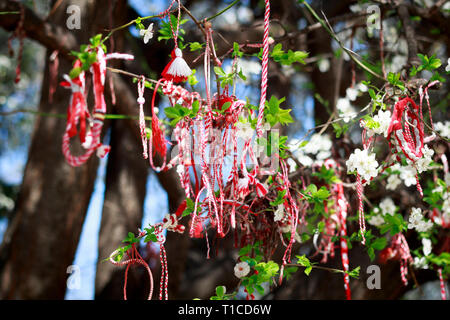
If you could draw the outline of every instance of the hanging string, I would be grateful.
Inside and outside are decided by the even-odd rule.
[[[153,277],[151,270],[147,263],[141,256],[138,252],[133,242],[131,250],[131,255],[130,259],[118,262],[114,260],[114,256],[118,253],[118,250],[115,251],[110,255],[109,260],[112,264],[118,266],[122,266],[126,265],[127,266],[125,271],[123,292],[124,296],[124,300],[127,300],[127,284],[129,267],[135,264],[139,264],[145,267],[149,276],[149,283],[150,287],[149,291],[148,300],[151,300],[153,293],[154,284]]]
[[[16,84],[20,82],[21,74],[21,67],[23,51],[25,34],[25,31],[23,27],[24,23],[25,15],[25,9],[23,5],[24,4],[19,3],[20,7],[20,18],[17,27],[8,39],[8,48],[11,58],[14,54],[12,47],[12,39],[16,37],[19,41],[19,47],[17,59],[16,73],[15,82]]]
[[[442,268],[440,268],[439,267],[438,272],[440,283],[440,287],[441,299],[443,300],[447,300],[446,295],[446,291],[445,284],[442,273]]]
[[[269,34],[270,4],[270,0],[265,0],[264,30],[263,39],[263,51],[262,62],[261,85],[261,93],[258,118],[256,127],[257,135],[259,138],[263,136],[262,124],[264,116],[264,111],[266,99],[267,89],[268,70],[269,48]]]
[[[361,243],[365,246],[365,234],[366,230],[365,221],[364,209],[363,200],[363,187],[360,175],[357,172],[357,189],[358,201],[359,205],[358,207],[359,221],[360,231],[362,239]]]
[[[53,97],[56,90],[57,84],[58,74],[59,62],[59,58],[58,56],[59,52],[58,50],[54,50],[50,56],[49,59],[49,97],[48,99],[49,103],[53,103]]]
[[[157,224],[159,225],[155,225],[155,234],[157,238],[158,242],[160,246],[160,257],[161,269],[160,292],[159,299],[163,301],[163,298],[168,301],[168,275],[167,258],[166,251],[164,245],[166,239],[164,235],[163,234],[163,229],[161,224]]]
[[[144,111],[144,107],[145,99],[143,95],[144,95],[145,83],[145,77],[143,76],[142,75],[138,82],[138,97],[137,101],[139,105],[139,121],[141,138],[143,149],[143,155],[144,159],[148,159],[147,144],[147,139],[146,128]]]

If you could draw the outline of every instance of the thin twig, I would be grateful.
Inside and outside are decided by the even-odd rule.
[[[235,5],[241,1],[242,0],[236,0],[234,1],[229,5],[222,10],[218,12],[212,16],[206,19],[206,21],[209,21],[219,16],[228,10]]]
[[[133,77],[137,79],[141,79],[142,77],[142,75],[139,75],[125,71],[123,70],[110,67],[107,67],[108,70],[114,73],[123,74],[128,76]],[[157,84],[158,81],[154,80],[150,78],[144,77],[145,80],[152,83]]]
[[[5,112],[0,112],[0,116],[8,116],[20,113],[28,113],[39,116],[47,117],[62,118],[60,119],[67,118],[67,114],[53,113],[48,113],[40,112],[35,110],[23,108],[19,109]],[[139,116],[130,115],[112,114],[105,114],[105,119],[118,120],[140,119],[139,118]],[[145,120],[151,120],[151,117],[147,116],[146,115]]]

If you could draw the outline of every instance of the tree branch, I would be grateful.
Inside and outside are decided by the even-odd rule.
[[[70,55],[70,51],[76,48],[77,42],[74,36],[66,31],[62,28],[51,23],[44,21],[39,17],[29,8],[25,7],[24,31],[27,37],[40,43],[47,48],[53,50],[59,50],[61,56],[72,60],[75,58]],[[0,26],[9,31],[14,31],[20,21],[20,15],[16,14],[5,14],[0,20]],[[9,12],[20,11],[21,4],[17,2],[9,0],[0,0],[0,11],[7,11]]]

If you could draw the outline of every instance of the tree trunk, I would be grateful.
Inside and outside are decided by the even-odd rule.
[[[61,150],[61,143],[66,124],[64,120],[50,117],[38,117],[36,121],[23,180],[13,218],[7,230],[2,248],[1,279],[1,297],[8,299],[63,299],[66,289],[67,267],[72,264],[93,188],[99,160],[95,155],[84,165],[78,168],[74,168],[67,164]],[[108,2],[104,1],[93,4],[91,1],[68,1],[59,6],[48,22],[65,29],[67,19],[66,8],[72,3],[80,7],[81,19],[81,29],[70,31],[79,43],[87,43],[89,34],[107,27],[105,19],[100,18],[108,9]],[[53,98],[53,103],[48,103],[49,82],[48,51],[39,111],[49,113],[66,113],[70,95],[66,89],[58,88]],[[69,72],[71,65],[68,61],[61,59],[58,75]],[[73,146],[74,153],[81,151],[79,146]],[[95,20],[94,24],[86,23]],[[36,35],[37,39],[44,35]]]
[[[121,242],[129,232],[137,233],[137,229],[141,227],[143,212],[143,205],[145,197],[148,167],[145,161],[140,157],[141,147],[126,128],[124,121],[118,120],[113,123],[111,134],[111,151],[108,162],[105,185],[105,194],[99,238],[98,261],[96,279],[96,299],[123,299],[124,268],[117,267],[103,260],[109,256],[114,250],[123,245]],[[135,271],[130,271],[128,297],[133,298],[136,292],[143,290],[141,283],[135,280],[139,278]],[[142,277],[148,277],[143,268],[144,273]]]

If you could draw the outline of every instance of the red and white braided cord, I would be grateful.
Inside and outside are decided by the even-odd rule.
[[[358,208],[359,220],[360,230],[362,238],[362,243],[364,246],[365,242],[365,233],[366,229],[365,222],[364,208],[363,201],[363,187],[360,175],[358,173],[357,176],[357,186],[358,204],[359,202]]]
[[[140,131],[143,148],[143,155],[144,159],[148,159],[147,143],[146,126],[145,122],[144,107],[145,100],[143,96],[144,94],[145,83],[145,79],[142,75],[138,82],[138,97],[137,101],[139,105],[139,119]]]
[[[344,277],[344,287],[346,292],[346,296],[347,300],[351,300],[351,293],[349,281],[349,276],[347,272],[349,271],[349,262],[348,251],[347,238],[346,240],[347,234],[346,224],[347,210],[348,204],[345,198],[344,192],[343,191],[343,187],[342,183],[338,183],[336,186],[338,193],[337,197],[338,213],[340,228],[340,234],[341,238],[340,241],[341,253],[341,257],[343,268],[345,272]]]
[[[447,300],[446,295],[446,291],[445,284],[442,273],[442,268],[440,268],[439,267],[438,272],[440,283],[440,287],[441,299],[443,300]]]
[[[125,272],[124,286],[123,290],[124,296],[124,300],[127,300],[126,290],[127,284],[127,280],[128,272],[130,265],[135,264],[139,264],[143,265],[146,269],[149,275],[150,283],[150,289],[149,294],[147,300],[151,300],[153,293],[153,288],[154,286],[152,273],[150,268],[146,262],[142,258],[137,251],[133,243],[132,250],[132,255],[131,259],[126,260],[118,262],[114,261],[113,257],[117,254],[118,250],[114,251],[110,256],[109,261],[113,264],[117,266],[120,266],[127,265]],[[136,254],[137,258],[134,257]]]
[[[163,301],[163,295],[165,300],[168,300],[168,273],[167,260],[166,251],[164,246],[163,243],[160,243],[160,254],[161,270],[160,291],[159,299]]]
[[[268,70],[269,50],[269,35],[270,13],[270,0],[265,0],[264,30],[263,37],[263,49],[262,62],[261,85],[261,94],[260,101],[258,118],[256,128],[258,138],[263,135],[262,125],[264,116],[264,111],[266,99],[267,89]]]

